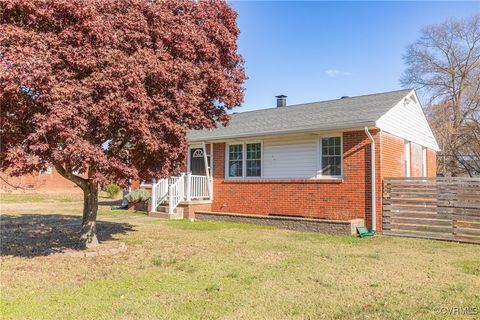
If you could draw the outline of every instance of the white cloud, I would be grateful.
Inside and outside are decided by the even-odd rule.
[[[348,76],[352,74],[349,72],[343,71],[336,69],[329,69],[325,71],[325,74],[332,78],[340,76]]]

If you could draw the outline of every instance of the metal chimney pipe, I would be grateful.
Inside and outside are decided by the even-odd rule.
[[[277,97],[276,95],[277,103],[277,108],[280,107],[285,107],[286,105],[286,100],[287,96],[285,95],[278,95]]]

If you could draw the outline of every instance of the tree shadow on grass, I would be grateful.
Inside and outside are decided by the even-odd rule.
[[[41,214],[29,214],[20,216],[6,215],[1,215],[1,222],[0,220],[1,231],[0,256],[15,256],[26,257],[45,256],[54,253],[60,253],[69,249],[80,250],[85,248],[79,243],[79,233],[81,226],[81,217],[73,215],[69,215],[51,214],[47,215]],[[123,223],[102,221],[97,221],[97,234],[99,242],[111,240],[115,240],[115,235],[120,235],[133,230],[133,226],[127,223]]]

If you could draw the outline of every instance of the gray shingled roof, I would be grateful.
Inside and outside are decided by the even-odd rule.
[[[294,105],[277,108],[272,108],[233,114],[228,126],[207,130],[197,130],[189,132],[188,137],[189,142],[206,141],[269,135],[315,131],[356,128],[366,126],[374,126],[376,121],[409,93],[411,89],[396,91],[373,94],[326,101]]]

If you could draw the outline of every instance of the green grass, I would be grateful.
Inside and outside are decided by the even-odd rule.
[[[457,264],[465,273],[475,275],[480,276],[480,260],[464,260],[457,263]]]
[[[174,228],[186,230],[207,231],[226,229],[233,229],[231,228],[248,230],[249,229],[263,229],[270,230],[275,228],[269,226],[249,224],[243,223],[219,222],[209,221],[197,221],[193,223],[187,220],[170,220],[166,224]],[[159,222],[161,223],[161,219]]]
[[[97,213],[97,215],[98,219],[103,220],[117,220],[133,218],[140,217],[147,217],[147,216],[146,212],[140,211],[132,211],[121,209],[113,209],[109,207],[105,206],[104,207],[100,207]]]
[[[0,194],[0,201],[4,203],[15,203],[38,202],[62,202],[67,203],[71,202],[78,201],[82,195],[62,194],[61,195],[55,194],[49,195],[51,194],[8,194],[2,193],[4,194]]]
[[[3,203],[37,203],[48,202],[71,203],[81,201],[83,201],[83,193],[55,194],[40,194],[32,193],[20,194],[0,193],[0,201]],[[99,201],[108,201],[113,199],[109,198],[106,192],[101,191],[99,195]]]
[[[332,236],[283,230],[247,224],[201,221],[167,221],[146,217],[144,213],[112,211],[108,206],[101,206],[98,219],[112,223],[130,223],[132,227],[129,232],[112,234],[113,239],[124,242],[128,245],[127,252],[111,256],[89,258],[4,256],[1,261],[0,310],[3,319],[315,319],[442,319],[446,317],[433,311],[439,307],[480,308],[480,246],[418,239],[377,236],[365,239],[350,236]],[[32,209],[34,213],[48,214],[62,210],[80,215],[82,205],[80,201],[53,204],[40,201]],[[2,213],[21,217],[26,211],[24,203],[14,201],[4,206]]]

